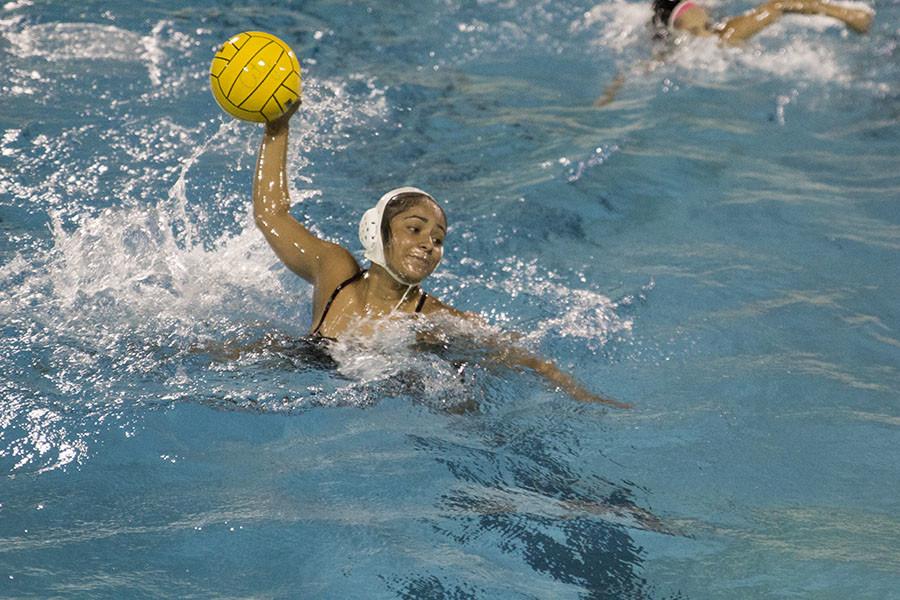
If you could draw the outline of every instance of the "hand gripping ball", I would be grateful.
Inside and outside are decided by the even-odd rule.
[[[268,33],[251,31],[238,34],[227,40],[213,58],[210,70],[210,82],[213,95],[222,109],[240,119],[258,122],[268,122],[278,118],[295,102],[299,100],[301,93],[301,69],[297,57],[288,45],[278,38]]]

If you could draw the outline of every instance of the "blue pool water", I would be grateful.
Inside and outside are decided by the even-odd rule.
[[[0,458],[0,598],[900,598],[900,406],[900,115],[898,2],[881,2],[869,36],[848,35],[828,20],[789,18],[738,50],[700,40],[683,43],[654,71],[637,67],[650,56],[645,3],[508,0],[344,3],[123,2],[12,0],[0,9]],[[209,348],[272,334],[299,339],[310,325],[310,289],[280,265],[251,221],[249,195],[260,128],[225,118],[208,92],[207,67],[217,44],[241,30],[269,30],[295,46],[304,68],[305,102],[292,127],[291,180],[298,211],[320,234],[357,250],[356,221],[381,193],[400,184],[419,184],[443,201],[451,226],[445,259],[428,290],[457,307],[481,313],[492,325],[524,333],[523,344],[562,365],[593,389],[635,404],[628,412],[577,403],[528,374],[497,368],[473,355],[465,378],[456,376],[454,357],[413,352],[402,329],[365,348],[336,348],[337,369],[324,367],[303,353],[266,351],[227,361]],[[616,102],[599,111],[590,105],[619,71],[629,74]],[[738,13],[751,4],[729,0],[714,6],[718,15]],[[478,411],[455,414],[464,402],[477,402]]]

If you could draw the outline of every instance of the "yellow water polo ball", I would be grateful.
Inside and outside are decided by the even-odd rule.
[[[240,119],[256,122],[269,122],[283,115],[292,104],[298,101],[301,95],[301,69],[297,57],[287,44],[275,36],[264,32],[249,31],[237,34],[226,41],[213,58],[210,69],[210,82],[212,93],[220,107],[228,113]]]

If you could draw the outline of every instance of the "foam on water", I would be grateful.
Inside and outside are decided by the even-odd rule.
[[[288,295],[267,269],[268,250],[252,230],[222,239],[209,251],[200,244],[180,246],[167,211],[158,207],[110,209],[78,220],[69,232],[56,214],[52,218],[54,247],[44,254],[36,253],[27,260],[20,255],[3,267],[2,278],[6,292],[0,299],[0,312],[17,335],[5,340],[7,361],[37,346],[50,349],[45,359],[51,371],[44,376],[49,383],[44,394],[34,396],[28,386],[14,385],[7,397],[18,400],[3,405],[5,452],[16,458],[15,470],[35,461],[44,468],[59,467],[82,457],[91,431],[110,417],[131,421],[137,416],[134,409],[146,400],[152,402],[155,390],[130,389],[127,379],[141,373],[162,385],[170,368],[166,358],[187,351],[191,344],[229,330],[229,307],[239,306],[246,319],[265,318],[272,298],[286,300]],[[36,419],[36,410],[45,416]]]
[[[6,31],[3,36],[9,41],[17,55],[24,58],[35,57],[56,60],[115,60],[133,62],[141,62],[145,59],[144,50],[140,35],[114,26],[89,23],[51,23],[24,27],[19,31]]]
[[[613,336],[630,333],[633,325],[632,319],[617,315],[618,304],[602,294],[586,289],[578,289],[565,285],[564,280],[559,274],[542,270],[535,259],[527,262],[514,258],[499,261],[501,276],[484,281],[484,285],[489,288],[498,287],[513,298],[521,294],[535,295],[552,316],[542,319],[531,328],[526,337],[536,344],[548,334],[581,339],[593,350],[599,349]]]
[[[851,81],[848,65],[842,64],[832,45],[809,39],[800,39],[786,33],[774,47],[725,47],[712,38],[682,38],[668,60],[686,75],[701,73],[715,81],[729,81],[729,74],[743,74],[749,71],[761,71],[767,74],[793,80],[831,82],[845,85]]]
[[[14,1],[8,2],[3,5],[3,10],[8,11],[14,11],[19,9],[28,7],[33,5],[33,0],[16,0]]]
[[[594,38],[593,43],[616,51],[620,53],[632,47],[647,44],[648,36],[652,34],[648,25],[652,15],[649,3],[642,2],[638,3],[621,0],[614,0],[613,2],[597,4],[569,24],[569,31],[574,33],[599,31],[599,36]]]
[[[172,22],[160,20],[145,36],[115,26],[90,23],[53,23],[25,26],[20,29],[6,28],[3,35],[13,47],[13,51],[21,58],[40,58],[54,63],[53,69],[58,70],[71,61],[95,60],[137,64],[145,67],[151,83],[156,89],[162,85],[164,77],[169,80],[167,85],[172,85],[173,64],[167,60],[167,51],[175,55],[188,49],[192,44],[191,38],[174,30]]]

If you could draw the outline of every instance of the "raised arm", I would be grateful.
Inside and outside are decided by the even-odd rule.
[[[339,245],[323,240],[313,234],[290,214],[290,200],[287,171],[287,156],[289,120],[298,107],[298,103],[281,118],[267,124],[260,146],[253,184],[253,202],[255,222],[278,257],[286,266],[315,286],[316,301],[323,294],[330,294],[334,285],[353,275],[359,268],[352,255]]]

